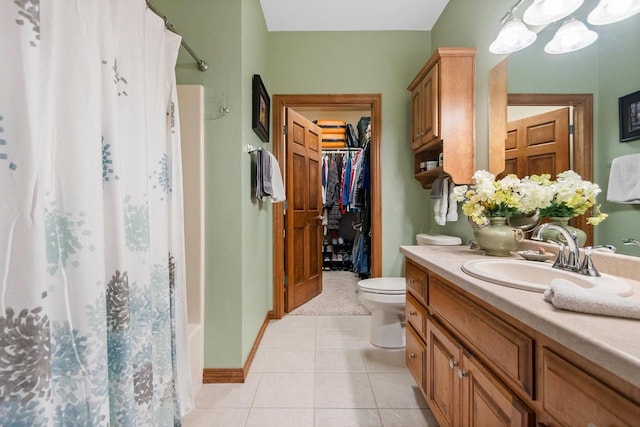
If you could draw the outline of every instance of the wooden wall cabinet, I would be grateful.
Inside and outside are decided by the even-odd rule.
[[[612,376],[560,344],[524,325],[411,260],[406,259],[407,295],[407,364],[440,426],[534,426],[572,426],[576,425],[613,426],[640,426],[640,391],[617,377]]]
[[[434,180],[443,173],[448,173],[456,184],[470,183],[475,167],[475,48],[438,48],[410,84],[408,89],[411,93],[412,106],[411,129],[411,147],[414,153],[414,171],[416,179],[426,188],[430,188]],[[425,171],[421,170],[420,163],[438,159],[441,152],[443,156],[443,166]]]

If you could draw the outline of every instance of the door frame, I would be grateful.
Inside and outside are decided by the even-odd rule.
[[[572,169],[585,180],[593,181],[593,131],[593,94],[514,94],[508,93],[507,98],[507,106],[574,106],[573,118],[574,122]],[[585,215],[581,215],[572,220],[572,225],[585,231],[587,235],[586,245],[593,245],[594,237],[593,226],[587,224],[587,219]]]
[[[273,154],[281,165],[285,164],[286,151],[284,134],[285,118],[284,109],[290,107],[294,109],[298,107],[358,107],[371,110],[371,138],[370,147],[371,177],[371,277],[381,277],[382,245],[381,239],[382,229],[381,178],[381,94],[310,94],[308,95],[273,95],[272,101],[273,105]],[[273,250],[273,318],[278,319],[284,317],[284,280],[285,276],[284,263],[284,203],[272,204]]]

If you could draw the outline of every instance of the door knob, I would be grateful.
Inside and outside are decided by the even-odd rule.
[[[449,365],[450,369],[452,369],[458,365],[458,362],[453,360],[454,359],[450,359],[449,361]]]

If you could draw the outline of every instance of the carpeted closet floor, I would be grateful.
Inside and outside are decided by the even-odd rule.
[[[371,313],[367,308],[360,303],[356,295],[357,283],[359,281],[358,274],[347,271],[323,271],[323,292],[305,304],[289,313],[291,315],[328,315],[337,316],[360,315],[370,315]]]

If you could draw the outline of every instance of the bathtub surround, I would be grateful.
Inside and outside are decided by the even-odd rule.
[[[12,163],[0,168],[0,238],[1,246],[0,339],[0,423],[8,425],[172,425],[193,408],[187,337],[180,131],[174,69],[181,39],[165,29],[162,19],[146,9],[144,0],[114,4],[91,0],[75,3],[3,2],[0,6],[0,58],[4,59],[0,93],[0,111],[6,154]]]

